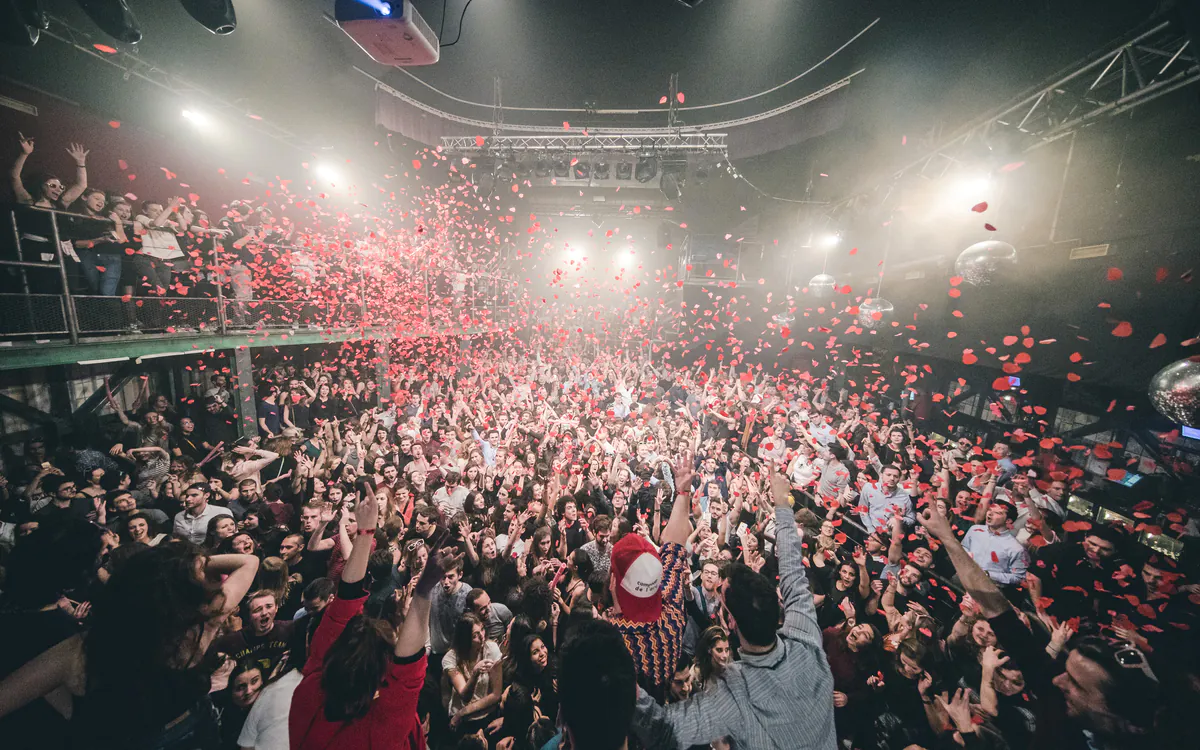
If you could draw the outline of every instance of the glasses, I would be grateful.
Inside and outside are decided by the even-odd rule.
[[[1143,653],[1138,649],[1132,646],[1126,646],[1115,651],[1113,655],[1114,661],[1123,668],[1130,669],[1138,669],[1151,681],[1158,683],[1158,679],[1150,667]]]

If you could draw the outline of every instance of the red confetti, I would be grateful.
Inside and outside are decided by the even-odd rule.
[[[1112,330],[1112,335],[1119,337],[1127,337],[1131,335],[1133,331],[1132,325],[1128,322],[1122,321]]]
[[[985,212],[988,208],[988,202],[981,202],[972,207],[972,211],[977,213],[981,213]]]

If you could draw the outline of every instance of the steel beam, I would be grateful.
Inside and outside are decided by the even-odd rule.
[[[106,382],[104,386],[95,390],[72,414],[72,421],[76,429],[80,427],[98,411],[107,400],[107,395],[110,391],[116,393],[135,375],[143,369],[135,359],[128,359],[106,378]]]
[[[726,133],[681,133],[666,135],[593,135],[571,134],[539,136],[442,137],[441,150],[457,154],[501,157],[521,153],[577,153],[698,155],[704,154],[724,156],[727,152]]]
[[[1200,65],[1183,26],[1178,20],[1159,20],[1126,35],[1123,40],[1102,49],[959,130],[916,160],[899,168],[868,189],[829,203],[829,212],[844,209],[859,201],[866,201],[910,174],[929,175],[931,168],[941,175],[960,164],[971,162],[969,152],[978,147],[986,147],[997,138],[1012,139],[1019,153],[1032,150],[1078,131],[1100,119],[1122,113],[1200,80]]]
[[[59,428],[59,421],[53,415],[30,406],[0,392],[0,412],[7,412],[23,419],[31,423]]]
[[[253,373],[250,349],[243,347],[234,348],[233,365],[234,386],[237,400],[237,410],[239,421],[239,435],[244,438],[251,438],[258,435],[258,429],[256,409],[256,389]]]

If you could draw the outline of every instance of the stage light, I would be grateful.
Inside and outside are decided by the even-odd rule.
[[[570,172],[570,165],[566,159],[561,158],[554,161],[553,170],[555,177],[560,178],[566,178]]]
[[[326,162],[317,162],[314,166],[313,172],[316,177],[322,180],[333,182],[340,179],[340,172],[337,167],[330,163]]]
[[[211,32],[218,35],[226,35],[231,33],[236,29],[237,23],[236,15],[233,7],[232,0],[180,0],[182,6],[191,17]]]
[[[618,180],[625,181],[632,179],[633,173],[633,164],[627,161],[617,162],[616,169],[616,177]]]
[[[647,183],[656,177],[658,173],[658,165],[657,158],[653,156],[639,158],[635,170],[635,177],[639,183]]]
[[[593,177],[597,180],[608,180],[611,175],[611,168],[608,162],[603,157],[593,164],[592,169]]]
[[[574,166],[574,177],[578,180],[588,180],[590,175],[591,168],[589,162],[577,161]]]
[[[128,6],[127,0],[76,0],[77,4],[99,28],[112,38],[127,44],[136,44],[142,40],[142,32],[135,16]]]
[[[196,110],[188,109],[184,109],[181,113],[182,117],[190,122],[195,126],[199,128],[206,129],[212,126],[213,122],[207,115]]]
[[[991,179],[985,175],[964,175],[952,178],[942,189],[940,195],[940,203],[942,208],[952,210],[966,210],[987,198],[992,186]]]
[[[550,176],[552,169],[550,161],[546,159],[539,159],[536,163],[534,170],[535,177],[544,179]]]
[[[826,249],[831,249],[837,246],[841,241],[841,236],[837,233],[828,233],[820,238],[819,244]]]

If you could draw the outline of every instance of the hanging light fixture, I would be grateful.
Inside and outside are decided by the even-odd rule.
[[[881,265],[880,275],[875,297],[865,299],[859,306],[858,324],[864,329],[875,330],[887,326],[894,312],[894,307],[892,303],[881,296],[883,283],[890,246],[891,231],[891,222],[889,220],[887,238],[885,244],[884,255]]]
[[[218,35],[226,35],[231,33],[236,29],[237,21],[232,0],[180,0],[181,5],[190,16],[211,32]]]
[[[976,243],[965,249],[957,258],[954,265],[955,275],[960,276],[967,282],[975,286],[989,285],[996,277],[1017,265],[1017,252],[1011,244],[995,240]]]
[[[142,38],[142,32],[135,16],[125,0],[76,0],[77,4],[99,28],[112,38],[127,44],[138,44]]]

